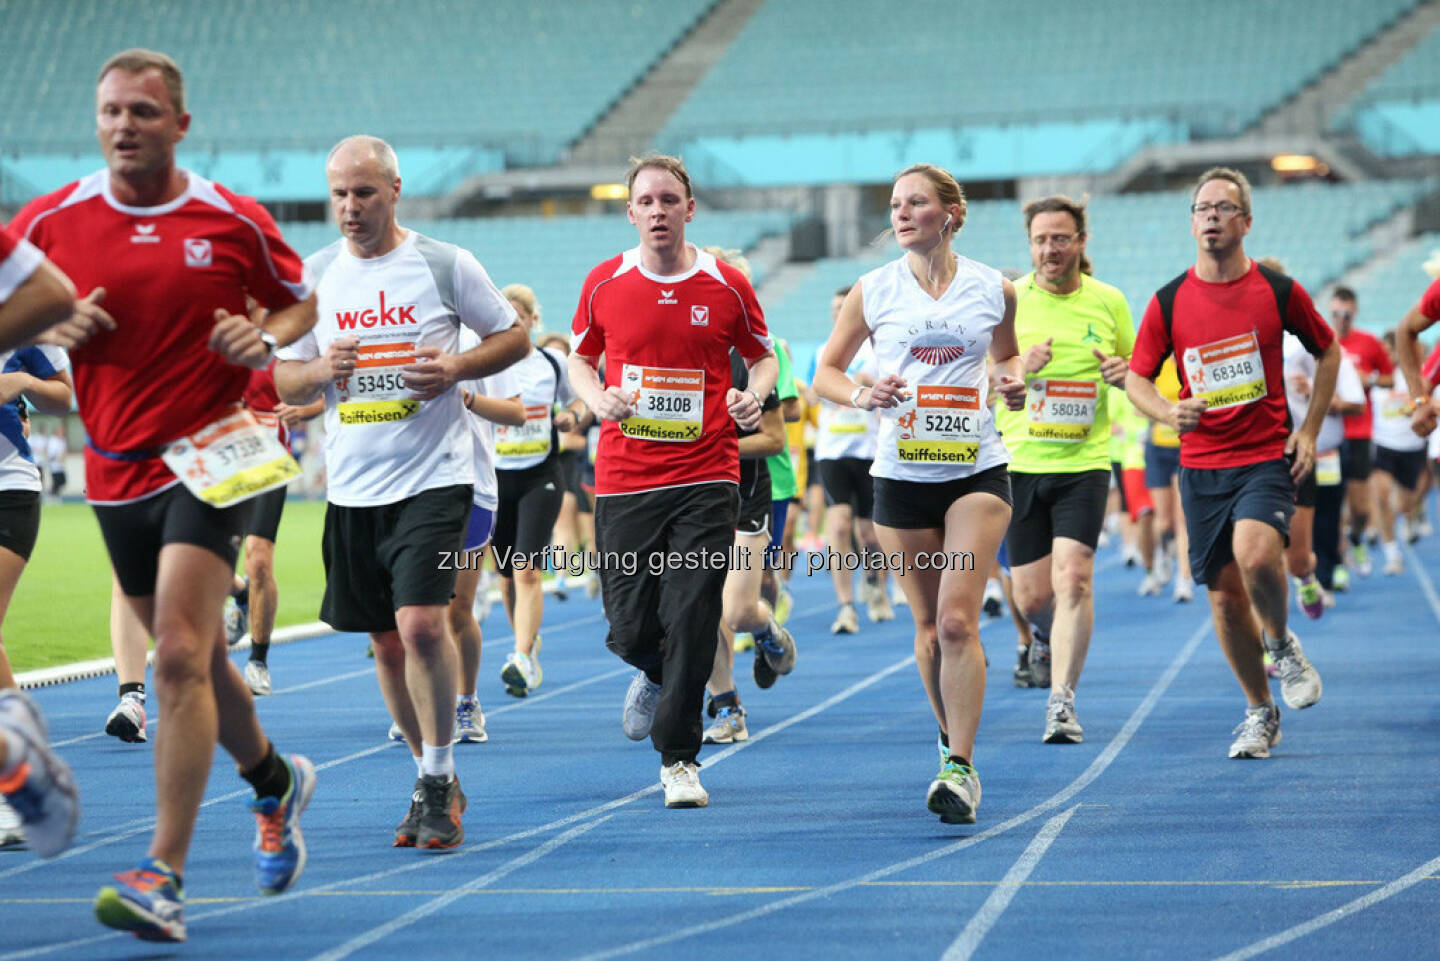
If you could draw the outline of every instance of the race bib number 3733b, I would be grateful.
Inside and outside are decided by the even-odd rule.
[[[168,445],[162,454],[163,460],[189,490],[205,503],[218,508],[228,507],[288,483],[301,473],[300,467],[279,441],[273,430],[262,426],[249,410],[237,410],[195,432]]]
[[[897,453],[901,462],[920,463],[971,464],[977,463],[981,435],[981,403],[979,389],[971,387],[940,385],[921,385],[916,388],[915,407],[898,418]]]
[[[1192,396],[1203,398],[1207,403],[1207,409],[1213,410],[1253,403],[1267,395],[1267,382],[1256,333],[1254,331],[1184,350],[1183,364]]]
[[[704,370],[662,368],[625,364],[622,371],[621,386],[635,412],[633,416],[619,422],[619,428],[625,436],[640,439],[673,442],[694,442],[700,439],[703,422]]]

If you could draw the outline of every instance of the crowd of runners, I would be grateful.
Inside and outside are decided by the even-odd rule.
[[[453,745],[487,740],[481,684],[521,699],[541,687],[545,600],[582,588],[603,601],[607,648],[635,670],[618,718],[625,737],[653,743],[667,808],[705,807],[701,748],[749,738],[736,656],[748,653],[754,690],[769,689],[821,646],[788,630],[796,571],[832,580],[837,635],[909,614],[919,675],[937,725],[938,769],[922,780],[925,807],[947,823],[973,823],[982,800],[976,753],[988,672],[979,623],[1008,609],[1018,636],[1014,684],[1049,692],[1035,730],[1047,744],[1082,742],[1080,683],[1096,625],[1096,554],[1111,542],[1135,573],[1141,603],[1193,603],[1204,585],[1218,639],[1245,700],[1228,756],[1265,759],[1282,735],[1270,677],[1291,710],[1317,704],[1323,685],[1293,626],[1292,606],[1313,621],[1369,577],[1403,572],[1402,542],[1430,535],[1423,494],[1435,481],[1440,349],[1424,358],[1418,336],[1440,316],[1439,280],[1383,341],[1358,328],[1356,293],[1336,287],[1325,315],[1279,262],[1250,257],[1251,186],[1239,171],[1216,166],[1195,181],[1189,213],[1196,257],[1133,318],[1124,295],[1092,272],[1085,204],[1057,194],[1016,209],[1032,269],[1007,273],[962,255],[966,195],[945,169],[915,163],[894,178],[889,213],[898,256],[833,295],[830,338],[805,365],[767,323],[742,255],[688,241],[697,202],[682,161],[654,154],[631,163],[626,212],[638,242],[588,273],[566,337],[534,339],[541,308],[523,283],[499,288],[473,253],[402,226],[400,158],[386,141],[358,134],[336,144],[324,166],[338,239],[302,262],[261,205],[175,165],[190,122],[181,70],[165,54],[127,49],[102,65],[96,88],[102,170],[28,204],[0,236],[0,464],[0,619],[38,538],[42,482],[25,415],[78,412],[86,433],[85,486],[113,565],[111,630],[119,688],[104,730],[124,742],[153,742],[157,819],[146,853],[94,899],[99,921],[152,940],[185,940],[183,872],[216,744],[253,788],[255,883],[267,895],[291,889],[307,863],[300,819],[317,786],[314,764],[271,743],[252,700],[272,692],[269,658],[278,592],[274,557],[287,484],[300,474],[287,443],[295,425],[323,416],[326,496],[322,622],[368,636],[391,732],[414,758],[396,777],[394,846],[447,849],[463,844],[466,802]],[[72,840],[80,806],[73,779],[0,649],[0,831],[48,857]],[[515,647],[483,682],[481,625],[492,588],[502,599]],[[153,690],[166,723],[146,730],[146,654],[154,639]],[[229,661],[228,646],[250,636],[243,672]]]

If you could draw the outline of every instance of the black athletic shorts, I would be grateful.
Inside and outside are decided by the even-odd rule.
[[[551,542],[555,524],[563,502],[563,482],[558,462],[552,459],[529,468],[518,470],[497,470],[498,502],[492,547],[497,572],[503,577],[512,577],[515,556],[527,557],[526,564],[531,570],[541,563],[545,550]]]
[[[851,506],[854,517],[868,519],[874,514],[874,486],[870,472],[872,460],[849,457],[817,461],[827,506],[845,504]]]
[[[281,487],[259,496],[253,499],[254,506],[246,536],[255,536],[275,543],[285,504],[287,492],[286,487]]]
[[[137,501],[115,505],[93,505],[114,571],[126,596],[142,597],[154,594],[161,548],[170,543],[193,544],[220,556],[232,570],[238,559],[243,534],[249,528],[254,499],[226,508],[215,508],[199,500],[183,484],[177,483],[156,494]]]
[[[322,555],[326,572],[326,585],[320,615],[323,621],[340,631],[377,633],[396,629],[395,610],[408,605],[447,605],[453,593],[458,558],[471,514],[473,490],[470,485],[454,485],[424,491],[394,503],[369,507],[328,505],[322,538]]]
[[[583,486],[586,467],[588,463],[586,450],[560,450],[558,457],[564,490],[573,494],[577,502],[577,509],[588,514],[591,510],[589,498]]]
[[[1344,439],[1341,445],[1340,450],[1342,478],[1347,482],[1367,480],[1373,468],[1372,441],[1368,438]]]
[[[1065,537],[1082,543],[1093,550],[1096,546],[1104,524],[1106,503],[1110,484],[1110,472],[1102,469],[1070,473],[1052,473],[1044,474],[1012,472],[1010,476],[1014,497],[1014,509],[1006,537],[1006,546],[1012,568],[1034,562],[1051,555],[1054,537]]]
[[[770,534],[773,511],[772,490],[768,466],[764,460],[741,461],[741,477],[739,485],[740,507],[736,530],[737,534],[749,535]]]
[[[956,500],[973,493],[988,493],[1000,498],[1008,505],[1013,505],[1010,476],[1006,465],[999,465],[968,476],[940,482],[919,482],[878,477],[874,478],[875,496],[875,524],[897,529],[944,529],[946,512]]]
[[[1145,485],[1147,489],[1154,490],[1168,488],[1172,479],[1178,475],[1180,467],[1180,449],[1176,447],[1167,447],[1159,446],[1147,441],[1144,448],[1145,468]]]
[[[1278,530],[1288,547],[1290,522],[1295,510],[1295,488],[1291,478],[1289,462],[1283,457],[1259,463],[1237,467],[1209,469],[1182,467],[1179,485],[1189,538],[1189,556],[1193,575],[1197,583],[1210,585],[1223,568],[1234,561],[1233,536],[1235,521],[1248,518],[1268,524]]]
[[[16,490],[0,490],[0,545],[28,561],[37,539],[41,513],[41,495],[39,491]]]
[[[1313,468],[1296,487],[1295,496],[1295,504],[1297,508],[1304,508],[1313,509],[1316,504],[1316,493],[1317,483],[1315,470]]]
[[[1382,470],[1391,475],[1399,485],[1409,491],[1415,490],[1425,466],[1427,452],[1424,448],[1413,451],[1402,451],[1375,445],[1373,470]]]

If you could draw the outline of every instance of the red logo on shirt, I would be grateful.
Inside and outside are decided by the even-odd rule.
[[[335,315],[337,325],[340,330],[353,330],[357,326],[368,329],[380,326],[395,326],[420,323],[415,315],[417,304],[395,305],[386,303],[386,294],[382,289],[379,293],[379,311],[369,307],[362,310],[337,311]]]
[[[692,305],[690,310],[691,318],[691,324],[694,326],[708,326],[708,307]]]
[[[211,266],[213,253],[211,240],[206,239],[188,238],[183,241],[185,264],[190,267],[206,268]]]

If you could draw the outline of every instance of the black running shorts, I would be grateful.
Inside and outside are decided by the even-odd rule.
[[[1012,567],[1022,566],[1051,555],[1054,537],[1065,537],[1079,542],[1094,550],[1103,527],[1110,482],[1110,471],[1098,469],[1073,473],[1043,474],[1012,472],[1010,476],[1014,495],[1014,510],[1006,538],[1006,546]]]
[[[1402,451],[1375,445],[1373,469],[1385,471],[1402,487],[1410,491],[1415,490],[1425,466],[1426,452],[1424,448],[1412,451]]]
[[[557,460],[552,459],[527,469],[497,471],[499,501],[492,543],[492,552],[498,573],[503,577],[512,577],[515,556],[524,556],[529,569],[535,569],[552,539],[555,523],[563,502],[563,480]]]
[[[254,507],[250,523],[247,529],[247,536],[255,536],[275,543],[285,504],[287,492],[286,487],[281,487],[254,498]]]
[[[1235,522],[1241,519],[1255,520],[1274,526],[1288,546],[1290,521],[1295,511],[1295,490],[1287,459],[1276,459],[1239,467],[1207,469],[1182,467],[1179,486],[1189,537],[1189,556],[1194,579],[1201,584],[1211,584],[1223,568],[1234,561],[1233,538]]]
[[[114,570],[126,596],[142,597],[154,594],[161,548],[170,543],[184,543],[202,547],[221,557],[233,569],[238,559],[242,535],[249,526],[254,499],[226,508],[215,508],[199,500],[183,484],[177,483],[156,494],[137,501],[115,505],[93,505]]]
[[[855,517],[867,519],[872,517],[874,510],[874,486],[870,471],[872,462],[866,459],[849,457],[817,461],[827,506],[849,505]]]
[[[1009,505],[1013,504],[1010,477],[1006,465],[999,465],[968,476],[940,482],[919,482],[878,477],[874,478],[875,496],[875,524],[897,529],[944,529],[946,514],[953,503],[962,497],[976,493],[987,493],[999,498]]]
[[[321,545],[327,580],[320,615],[323,621],[340,631],[378,633],[396,629],[395,610],[408,605],[447,605],[453,592],[457,559],[470,518],[473,492],[471,485],[455,485],[427,490],[392,504],[368,507],[328,505]]]
[[[41,495],[39,491],[16,490],[0,490],[0,545],[28,561],[37,539],[41,513]]]

